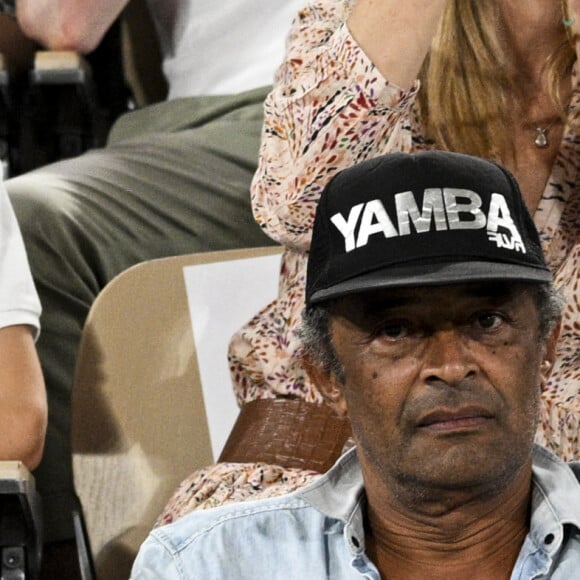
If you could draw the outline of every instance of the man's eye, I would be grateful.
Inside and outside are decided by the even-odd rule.
[[[503,322],[503,318],[499,314],[495,313],[481,313],[477,315],[477,323],[482,329],[487,330],[493,330],[500,326]]]
[[[380,326],[379,333],[382,336],[393,340],[403,338],[408,335],[408,330],[403,324],[399,323],[391,323]]]

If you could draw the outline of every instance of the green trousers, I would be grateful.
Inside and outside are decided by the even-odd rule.
[[[79,504],[73,487],[70,445],[70,405],[73,374],[82,328],[95,297],[114,276],[138,262],[177,254],[272,244],[252,219],[249,186],[256,168],[263,115],[262,105],[269,86],[235,96],[186,98],[157,104],[124,115],[113,128],[107,146],[8,180],[6,185],[21,227],[32,271],[43,308],[40,337],[37,345],[46,380],[49,406],[49,422],[44,459],[35,474],[44,505],[45,541],[50,542],[73,538],[71,511]]]

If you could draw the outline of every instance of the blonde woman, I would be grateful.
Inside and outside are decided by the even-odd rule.
[[[237,397],[243,406],[257,399],[295,398],[308,403],[321,403],[320,393],[305,371],[299,335],[306,263],[315,208],[322,188],[341,169],[383,153],[439,148],[496,158],[508,167],[518,180],[541,237],[546,259],[567,302],[555,365],[543,395],[538,441],[565,459],[578,459],[580,360],[578,333],[580,328],[578,274],[580,136],[578,129],[580,94],[577,84],[576,41],[580,25],[580,0],[528,0],[524,2],[460,0],[320,0],[305,7],[298,16],[289,37],[286,56],[265,106],[265,120],[259,166],[253,182],[253,207],[256,220],[269,235],[287,248],[283,260],[279,297],[234,337],[229,354]],[[250,463],[218,466],[193,474],[171,502],[160,521],[169,521],[192,509],[261,493],[272,494],[291,489],[299,479],[297,472]],[[245,435],[249,439],[259,437],[258,429]],[[306,480],[312,473],[301,471]]]

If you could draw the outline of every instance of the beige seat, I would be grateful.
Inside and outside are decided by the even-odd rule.
[[[209,431],[183,273],[185,267],[197,264],[241,262],[237,270],[253,278],[260,275],[252,268],[246,268],[243,259],[280,253],[280,247],[207,253],[168,258],[142,263],[124,272],[108,284],[94,303],[84,328],[77,365],[72,405],[72,444],[75,487],[81,500],[97,578],[111,580],[126,579],[137,551],[176,485],[195,469],[213,462]],[[195,284],[195,271],[189,274],[189,284]],[[230,384],[222,386],[226,392],[232,391]],[[229,337],[224,335],[224,353]],[[213,364],[228,364],[225,360]],[[229,286],[226,279],[221,286]],[[212,327],[211,333],[220,331]]]

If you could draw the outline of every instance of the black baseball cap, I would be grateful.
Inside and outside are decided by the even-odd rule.
[[[311,304],[349,294],[376,289],[505,280],[528,282],[548,282],[553,279],[544,259],[538,234],[522,197],[518,184],[510,172],[495,162],[459,153],[430,151],[411,154],[401,153],[388,154],[361,163],[337,174],[324,189],[316,213],[307,270],[306,303]]]

